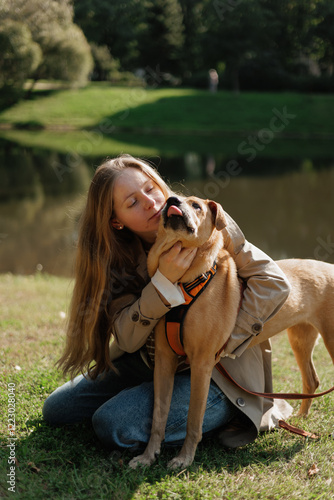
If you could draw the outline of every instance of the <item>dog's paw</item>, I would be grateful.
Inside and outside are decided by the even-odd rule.
[[[177,456],[168,463],[167,467],[170,469],[174,470],[182,468],[186,468],[192,464],[193,460],[190,456],[189,458],[185,457],[181,457]]]
[[[147,456],[148,455],[143,454],[133,458],[129,463],[129,467],[133,469],[135,469],[139,466],[144,466],[142,467],[149,466],[153,463],[155,459]]]

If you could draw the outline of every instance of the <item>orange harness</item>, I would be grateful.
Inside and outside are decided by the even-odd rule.
[[[170,310],[165,317],[165,331],[167,340],[172,350],[177,354],[181,356],[186,356],[183,345],[183,325],[186,314],[188,312],[189,308],[205,289],[216,274],[217,266],[215,261],[209,271],[201,275],[190,283],[180,284],[181,289],[185,299],[185,303]]]

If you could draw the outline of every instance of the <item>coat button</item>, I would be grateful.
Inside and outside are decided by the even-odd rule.
[[[149,320],[142,320],[141,323],[143,326],[149,326],[151,324]]]
[[[252,325],[252,329],[253,333],[257,334],[261,332],[262,330],[262,324],[260,323],[255,323]]]
[[[246,404],[244,399],[240,397],[240,398],[237,399],[236,402],[239,407],[244,407]]]
[[[139,319],[139,314],[138,312],[134,312],[132,315],[131,319],[133,320],[131,321],[137,322]]]

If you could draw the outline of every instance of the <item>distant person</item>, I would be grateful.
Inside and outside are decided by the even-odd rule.
[[[154,326],[170,309],[184,302],[184,297],[179,294],[177,284],[191,264],[197,249],[182,248],[179,242],[160,257],[158,270],[155,277],[149,278],[146,265],[147,255],[156,238],[161,212],[167,199],[173,193],[152,166],[140,159],[123,155],[104,162],[96,171],[90,186],[79,232],[75,273],[75,283],[68,322],[66,346],[59,364],[72,378],[79,373],[83,373],[54,391],[44,403],[43,414],[46,421],[54,425],[71,424],[90,420],[98,437],[105,446],[137,451],[146,445],[150,437],[153,409]],[[289,294],[289,285],[282,271],[268,256],[248,242],[235,222],[226,214],[229,224],[223,229],[225,245],[235,260],[239,275],[245,282],[244,298],[237,318],[234,332],[224,352],[234,359],[227,359],[231,376],[251,390],[260,392],[272,390],[271,349],[269,340],[246,350],[256,330],[260,332],[263,324],[280,309]],[[280,409],[275,401],[253,396],[233,386],[215,370],[210,386],[203,425],[203,436],[217,432],[222,445],[234,447],[254,441],[259,431],[275,427],[278,419],[288,417],[293,409],[282,400]],[[178,444],[185,439],[190,391],[190,369],[181,358],[175,378],[173,394],[165,435],[165,444]]]
[[[217,92],[218,85],[219,81],[219,77],[217,71],[214,69],[210,69],[209,72],[209,88],[210,92]]]

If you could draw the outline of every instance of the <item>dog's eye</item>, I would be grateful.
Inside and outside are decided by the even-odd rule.
[[[192,203],[192,207],[196,209],[197,211],[198,209],[201,210],[201,207],[198,203],[194,202]]]

